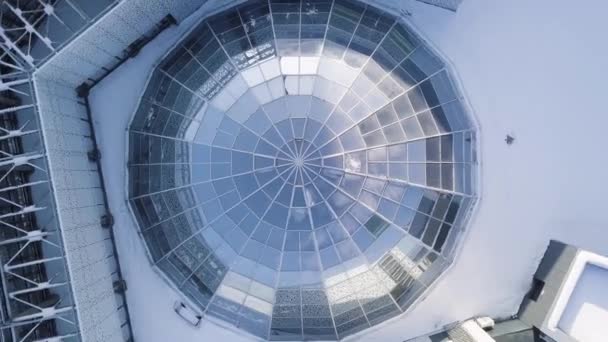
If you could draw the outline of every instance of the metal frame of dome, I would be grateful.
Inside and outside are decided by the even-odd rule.
[[[332,1],[257,0],[234,6],[204,19],[164,57],[153,72],[129,128],[129,202],[152,263],[169,283],[207,314],[265,339],[340,339],[398,315],[407,310],[451,263],[457,240],[476,201],[476,127],[444,61],[405,22],[377,8],[354,1]]]

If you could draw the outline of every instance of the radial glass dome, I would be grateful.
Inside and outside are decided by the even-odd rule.
[[[407,310],[452,261],[453,251],[475,199],[475,130],[445,65],[405,23],[383,11],[355,1],[307,0],[248,1],[202,21],[162,60],[152,74],[129,130],[129,199],[151,259],[171,285],[208,316],[270,340],[335,340],[382,322]]]

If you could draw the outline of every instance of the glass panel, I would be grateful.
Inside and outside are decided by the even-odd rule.
[[[236,5],[205,20],[169,53],[153,73],[131,125],[129,137],[129,201],[155,265],[203,311],[266,340],[337,340],[395,316],[415,302],[451,261],[450,257],[474,200],[477,163],[475,130],[445,64],[402,20],[362,2],[346,0],[255,0]]]

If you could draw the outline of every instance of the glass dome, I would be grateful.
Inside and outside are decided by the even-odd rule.
[[[307,0],[253,0],[203,20],[160,62],[151,76],[131,124],[129,134],[129,201],[151,259],[170,284],[206,315],[268,340],[335,340],[377,324],[406,311],[451,263],[456,245],[476,196],[476,130],[445,63],[401,20],[381,10],[355,1]]]

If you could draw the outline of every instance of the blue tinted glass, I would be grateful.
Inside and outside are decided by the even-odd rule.
[[[474,201],[477,162],[475,126],[444,62],[407,26],[393,16],[356,0],[250,0],[214,15],[201,23],[162,61],[146,89],[129,131],[129,201],[153,260],[172,283],[210,315],[267,340],[335,340],[387,320],[407,309],[451,261],[453,246]]]

